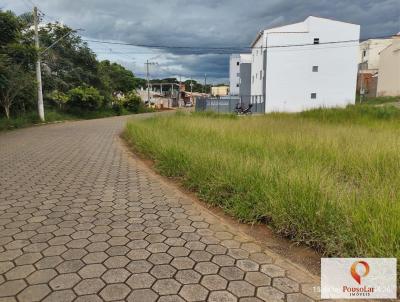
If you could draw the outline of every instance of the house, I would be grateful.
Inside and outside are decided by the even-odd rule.
[[[225,85],[220,85],[216,86],[212,86],[211,89],[211,95],[213,96],[217,96],[219,97],[223,96],[227,96],[229,93],[229,86]]]
[[[246,97],[250,96],[251,92],[251,58],[252,58],[251,54],[232,54],[230,57],[229,71],[230,78],[229,76],[230,82],[230,96],[241,96]]]
[[[359,59],[360,69],[365,70],[378,71],[379,67],[379,53],[388,46],[392,44],[392,38],[386,38],[384,39],[372,39],[366,40],[360,43],[359,52]]]
[[[379,72],[377,88],[377,96],[400,96],[400,33],[393,37],[392,43],[385,48],[380,52],[379,65]]]
[[[392,43],[392,38],[387,38],[385,39],[372,39],[366,40],[360,43],[359,52],[359,65],[357,83],[357,90],[360,94],[368,96],[376,96],[377,92],[378,73],[379,67],[379,56],[380,52]]]
[[[265,112],[281,111],[286,112],[296,112],[319,107],[342,107],[355,102],[360,26],[353,24],[311,16],[301,22],[261,31],[251,45],[252,51],[251,84],[251,103],[265,103]]]

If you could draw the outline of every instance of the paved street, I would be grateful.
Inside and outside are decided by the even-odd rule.
[[[131,155],[121,143],[118,134],[122,131],[127,116],[105,119],[64,123],[30,128],[0,134],[0,301],[75,301],[79,302],[104,301],[225,301],[255,302],[260,301],[312,301],[318,297],[314,292],[315,280],[303,270],[276,255],[258,243],[226,224],[156,175]]]

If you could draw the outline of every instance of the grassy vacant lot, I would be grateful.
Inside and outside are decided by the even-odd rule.
[[[162,174],[180,179],[186,187],[196,192],[199,197],[222,208],[242,221],[251,222],[266,222],[279,233],[292,239],[313,246],[329,255],[354,256],[400,256],[400,110],[393,107],[377,107],[370,105],[358,105],[342,109],[320,109],[297,114],[276,114],[248,117],[221,116],[210,114],[179,114],[132,121],[127,125],[125,136],[135,149],[153,159],[157,168]]]

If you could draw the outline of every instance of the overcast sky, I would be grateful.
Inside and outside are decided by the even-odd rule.
[[[18,14],[28,11],[35,3],[46,15],[44,21],[52,21],[57,20],[66,24],[73,28],[84,28],[82,34],[85,38],[107,41],[118,41],[144,45],[190,46],[196,48],[183,51],[159,50],[148,48],[102,44],[90,42],[90,46],[97,54],[100,59],[108,59],[116,61],[131,69],[139,76],[144,76],[144,62],[148,59],[159,64],[151,67],[151,77],[165,77],[182,75],[182,80],[191,77],[203,80],[205,72],[212,82],[227,82],[229,56],[218,51],[211,52],[200,47],[215,47],[248,46],[255,37],[258,31],[262,29],[304,20],[309,15],[332,18],[361,25],[361,38],[391,35],[400,31],[400,0],[162,0],[11,0],[0,0],[0,8],[4,10],[12,10]]]

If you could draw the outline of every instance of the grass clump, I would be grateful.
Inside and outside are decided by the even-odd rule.
[[[137,150],[153,159],[158,170],[164,175],[180,178],[185,186],[194,191],[203,199],[222,208],[244,222],[266,221],[279,233],[296,241],[306,243],[330,255],[349,256],[400,257],[400,139],[398,113],[389,109],[389,114],[382,116],[378,108],[366,109],[362,106],[355,106],[345,109],[323,109],[297,114],[273,114],[261,116],[230,118],[213,114],[181,114],[173,116],[160,116],[129,121],[124,136]]]

